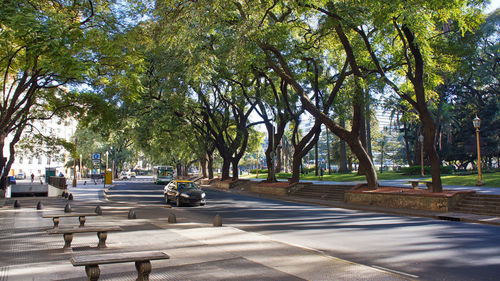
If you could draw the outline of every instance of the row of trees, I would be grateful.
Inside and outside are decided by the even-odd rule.
[[[13,101],[10,90],[30,79],[36,82],[36,98],[52,92],[55,98],[39,100],[38,104],[46,107],[54,103],[53,112],[67,104],[78,105],[82,127],[93,128],[107,138],[126,139],[155,163],[174,163],[180,172],[199,161],[205,176],[211,177],[215,151],[222,159],[222,180],[229,179],[231,166],[234,178],[238,177],[238,165],[246,152],[257,148],[263,135],[254,129],[257,124],[265,125],[268,143],[265,153],[268,170],[268,181],[276,181],[275,170],[283,165],[274,161],[285,151],[292,156],[292,181],[298,181],[302,158],[318,143],[322,124],[339,139],[341,167],[345,167],[346,145],[359,161],[359,171],[366,176],[368,188],[376,188],[378,183],[371,150],[371,118],[377,100],[386,100],[404,134],[406,153],[410,164],[411,143],[417,132],[423,133],[426,156],[432,170],[433,192],[442,190],[439,169],[442,159],[450,160],[455,153],[443,146],[442,135],[452,140],[464,127],[462,121],[474,114],[488,114],[491,128],[498,130],[498,41],[498,12],[492,14],[482,27],[484,1],[364,1],[289,1],[285,0],[237,1],[156,1],[154,5],[146,1],[115,4],[90,0],[65,4],[39,1],[12,3],[10,16],[2,15],[2,67],[5,65],[4,100]],[[22,32],[21,15],[33,15],[33,21],[40,21],[37,12],[50,20],[31,24],[41,30],[25,32],[37,40],[18,43],[12,39],[26,40],[23,34],[10,34],[10,29]],[[30,121],[3,128],[9,120],[22,120],[6,111],[5,104],[2,108],[0,143],[17,128],[24,128]],[[35,54],[34,58],[46,58],[47,62],[21,65],[26,54]],[[498,134],[492,133],[492,155],[498,153]],[[301,130],[306,114],[313,116],[312,123],[305,131]],[[53,76],[34,77],[41,65]],[[62,84],[80,85],[73,91],[61,93]],[[28,87],[19,87],[18,94],[29,95]],[[12,162],[10,158],[2,168],[5,176]],[[454,115],[457,109],[464,115],[460,119]],[[469,104],[472,96],[477,102]]]
[[[354,1],[263,1],[247,3],[221,1],[201,2],[160,2],[156,6],[151,21],[147,22],[152,40],[144,49],[145,59],[151,62],[150,70],[144,78],[153,85],[147,88],[148,97],[169,106],[179,104],[169,110],[169,114],[199,136],[193,139],[207,141],[206,146],[214,145],[223,159],[222,179],[228,179],[231,163],[233,168],[233,177],[237,177],[237,166],[247,147],[254,123],[249,121],[250,112],[256,111],[266,126],[269,143],[266,153],[270,181],[274,181],[274,160],[286,126],[294,127],[292,181],[298,181],[300,160],[318,141],[321,123],[347,144],[359,161],[361,172],[366,175],[368,187],[374,188],[378,185],[376,172],[368,150],[366,127],[372,92],[380,92],[398,97],[398,103],[420,119],[426,155],[431,166],[434,191],[441,191],[440,167],[441,161],[436,147],[439,124],[432,110],[438,87],[459,62],[453,50],[456,39],[480,25],[482,3],[465,1],[446,2],[426,1],[371,1],[365,4]],[[298,128],[301,118],[306,111],[314,117],[314,125],[300,136]]]

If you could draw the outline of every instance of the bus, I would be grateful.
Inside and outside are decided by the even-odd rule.
[[[155,166],[153,169],[153,179],[156,185],[157,184],[166,184],[170,182],[174,177],[174,170],[172,166]]]

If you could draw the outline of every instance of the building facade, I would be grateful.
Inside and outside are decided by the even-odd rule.
[[[31,144],[29,149],[24,148],[20,145],[16,145],[16,151],[15,160],[11,167],[9,174],[15,176],[19,179],[29,179],[33,173],[37,181],[40,177],[44,177],[47,168],[55,169],[57,175],[61,173],[70,176],[70,169],[64,167],[66,160],[69,156],[69,152],[61,147],[54,149],[43,144]],[[77,121],[72,119],[66,119],[62,120],[58,118],[52,118],[51,120],[37,121],[34,125],[38,134],[55,138],[63,139],[69,142],[73,138],[77,125]],[[25,142],[35,134],[31,131],[25,131],[19,143]],[[4,156],[9,157],[8,145],[4,149]],[[8,138],[7,141],[8,143],[11,138]]]

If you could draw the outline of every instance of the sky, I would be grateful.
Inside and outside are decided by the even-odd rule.
[[[500,7],[500,0],[493,0],[489,1],[491,2],[487,9],[486,10],[487,14],[488,13]]]

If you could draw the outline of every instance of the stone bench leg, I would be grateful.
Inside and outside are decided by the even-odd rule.
[[[98,265],[88,265],[84,267],[87,275],[87,280],[92,281],[96,281],[99,279],[100,275],[100,269]]]
[[[413,188],[413,189],[417,189],[418,187],[418,182],[412,182],[411,184]]]
[[[63,239],[64,237],[65,244],[63,248],[65,249],[69,249],[71,247],[71,243],[73,238],[73,233],[67,233],[63,234]]]
[[[99,242],[97,247],[100,248],[106,248],[107,246],[106,247],[107,232],[97,232],[97,235],[99,239]]]
[[[86,221],[86,217],[84,216],[79,216],[79,221],[80,223],[79,227],[84,227],[84,225]]]
[[[60,218],[58,217],[53,217],[53,220],[54,228],[57,228],[59,224],[60,220]]]
[[[426,183],[427,188],[430,190],[432,190],[432,183]]]
[[[137,281],[149,281],[149,274],[151,273],[152,267],[150,261],[143,261],[139,262],[135,262],[135,265],[138,275]]]

